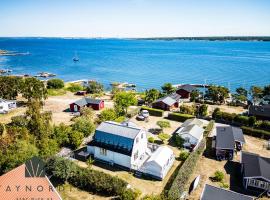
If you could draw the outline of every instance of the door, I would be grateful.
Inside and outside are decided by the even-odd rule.
[[[78,112],[78,107],[75,103],[74,108],[74,112]]]

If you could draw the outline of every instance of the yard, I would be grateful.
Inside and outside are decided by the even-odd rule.
[[[214,174],[216,170],[222,171],[225,175],[224,179],[224,183],[228,184],[230,189],[234,191],[243,193],[244,192],[241,186],[241,178],[239,174],[239,167],[240,153],[238,153],[232,162],[222,161],[218,161],[213,158],[210,158],[203,156],[199,160],[194,173],[189,181],[190,182],[195,179],[199,174],[201,177],[200,183],[198,187],[191,195],[189,199],[194,200],[199,199],[202,192],[203,188],[206,183],[220,187],[221,183],[217,182],[212,182],[210,179]],[[270,157],[270,151],[263,147],[267,140],[264,140],[249,136],[245,135],[246,144],[244,146],[244,151],[247,151],[259,154],[262,156]]]

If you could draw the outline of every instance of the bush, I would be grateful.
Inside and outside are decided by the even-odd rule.
[[[149,114],[153,116],[155,116],[162,117],[164,112],[163,110],[152,108],[144,106],[143,107],[142,105],[141,110],[148,110]]]
[[[175,113],[169,113],[168,118],[175,121],[183,122],[187,120],[187,119],[191,119],[195,117],[192,115],[187,114]]]
[[[155,141],[154,137],[149,137],[148,140],[149,143],[154,143]]]
[[[171,187],[168,192],[168,198],[171,200],[177,200],[181,198],[181,196],[186,189],[188,189],[189,186],[185,185],[187,184],[187,180],[189,180],[192,175],[198,161],[205,148],[205,139],[203,139],[196,150],[190,154],[179,170],[173,182]]]
[[[114,109],[110,108],[107,108],[102,111],[101,112],[99,116],[99,121],[101,122],[108,121],[112,121],[116,119],[117,117],[117,115]]]
[[[69,134],[69,146],[70,144],[71,148],[76,149],[80,146],[83,140],[84,136],[82,132],[76,131],[71,131]]]
[[[222,188],[228,189],[229,188],[229,184],[222,182],[220,184],[221,189]]]
[[[181,105],[180,108],[180,113],[185,114],[194,115],[195,113],[195,106],[193,106]]]
[[[207,137],[208,137],[212,130],[213,130],[215,122],[214,120],[211,120],[206,127],[204,131],[204,136]]]
[[[137,189],[133,190],[129,188],[129,189],[124,190],[120,195],[119,199],[122,200],[134,200],[138,199],[138,198],[141,194],[142,193],[138,190]]]
[[[47,81],[47,88],[50,89],[60,89],[64,87],[64,81],[60,79],[51,79]]]
[[[5,128],[4,124],[0,123],[0,138],[4,132]]]
[[[75,119],[75,122],[72,126],[73,130],[80,132],[81,132],[85,135],[83,136],[86,137],[92,134],[95,130],[95,126],[93,122],[86,117],[79,117]]]
[[[181,136],[177,135],[175,137],[175,143],[178,148],[182,148],[185,141]]]
[[[224,179],[224,173],[220,171],[216,171],[214,174],[214,177],[211,178],[215,181],[220,182]]]
[[[63,89],[48,89],[47,91],[49,96],[61,96],[66,94],[66,91]]]
[[[185,151],[182,151],[179,156],[179,158],[181,161],[185,161],[188,157],[189,156],[189,152]]]
[[[124,122],[126,119],[124,116],[121,116],[117,118],[113,121],[120,123]]]
[[[249,124],[249,118],[250,117],[246,116],[237,115],[234,119],[234,121],[240,123],[240,124],[248,126]]]
[[[65,89],[71,92],[75,92],[84,90],[83,86],[79,85],[81,84],[75,83],[70,83],[68,87]]]
[[[157,125],[161,127],[161,129],[166,128],[170,128],[171,126],[170,127],[170,122],[168,121],[157,121]]]
[[[98,193],[104,195],[111,195],[109,196],[117,195],[121,195],[125,191],[127,186],[127,182],[117,177],[107,174],[103,172],[87,168],[82,168],[77,165],[71,161],[60,157],[56,157],[58,158],[53,158],[48,161],[47,166],[47,171],[56,177],[67,181],[72,185],[81,189],[85,191],[90,192]]]
[[[164,141],[169,139],[170,137],[170,135],[165,133],[160,133],[158,136],[158,138],[164,142]]]
[[[93,81],[91,82],[90,82],[87,88],[87,93],[94,94],[100,94],[104,92],[104,86],[100,83]]]
[[[257,127],[260,128],[270,130],[270,121],[258,121],[257,124],[258,122]]]
[[[253,128],[244,126],[241,127],[241,128],[244,134],[250,135],[256,137],[266,139],[270,139],[270,132],[263,130]]]

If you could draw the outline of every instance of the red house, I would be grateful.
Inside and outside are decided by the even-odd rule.
[[[167,111],[169,111],[174,108],[178,108],[179,106],[179,100],[181,96],[176,93],[172,93],[174,94],[171,94],[167,96],[161,98],[152,103],[152,107],[154,108],[161,109]]]
[[[78,100],[75,102],[70,104],[70,111],[73,112],[79,112],[82,107],[90,107],[95,110],[99,110],[104,108],[104,101],[100,99],[84,98],[79,100]]]
[[[187,85],[182,85],[179,87],[178,88],[176,92],[178,94],[181,96],[181,99],[189,99],[190,97],[190,93],[195,90],[196,90],[196,87],[192,86],[193,85],[185,84]]]

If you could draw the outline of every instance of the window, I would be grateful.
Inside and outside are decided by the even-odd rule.
[[[139,141],[139,137],[136,138],[136,143],[140,142]]]
[[[135,161],[138,157],[138,150],[134,155],[134,159]]]
[[[106,156],[107,154],[107,150],[102,148],[100,148],[100,155],[102,155]]]
[[[141,137],[142,140],[144,136],[144,135],[142,132]]]

